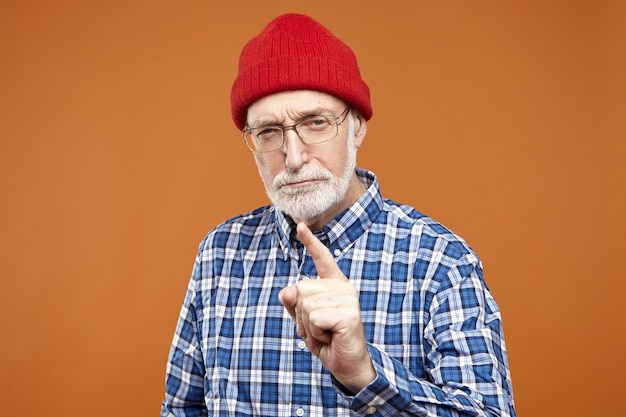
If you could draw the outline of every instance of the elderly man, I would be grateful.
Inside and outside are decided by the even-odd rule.
[[[232,117],[252,153],[272,204],[228,220],[209,232],[200,246],[170,352],[161,416],[514,416],[513,397],[499,310],[483,279],[480,259],[460,237],[411,207],[383,199],[375,174],[356,167],[356,152],[364,141],[372,111],[368,87],[361,78],[354,52],[316,21],[304,15],[288,14],[277,17],[243,48],[231,96]]]

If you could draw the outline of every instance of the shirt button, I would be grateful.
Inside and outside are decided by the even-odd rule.
[[[368,415],[372,415],[376,413],[376,407],[372,406],[368,407],[366,411]]]
[[[299,407],[296,411],[296,415],[300,417],[302,417],[305,413],[304,409],[300,408]]]
[[[302,350],[306,348],[306,343],[302,340],[300,340],[297,344],[298,348]]]
[[[335,249],[334,251],[334,255],[337,256],[339,256],[341,254],[341,250],[339,249]]]

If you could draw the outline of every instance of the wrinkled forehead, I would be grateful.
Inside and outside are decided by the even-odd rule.
[[[261,98],[252,103],[247,110],[247,122],[248,126],[254,126],[274,124],[279,125],[300,120],[303,118],[315,115],[333,115],[344,109],[342,107],[345,103],[341,99],[326,93],[313,90],[292,90],[275,93]]]

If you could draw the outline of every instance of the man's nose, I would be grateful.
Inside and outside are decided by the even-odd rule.
[[[298,170],[308,159],[308,153],[307,146],[300,136],[295,127],[284,128],[283,132],[284,136],[283,151],[285,155],[285,161],[286,167],[290,170]]]

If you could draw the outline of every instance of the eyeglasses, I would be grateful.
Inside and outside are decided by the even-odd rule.
[[[293,129],[301,140],[307,144],[319,144],[329,141],[337,136],[339,127],[345,120],[349,112],[350,105],[339,116],[327,115],[320,115],[309,117],[297,123],[286,126],[264,126],[246,129],[241,132],[243,140],[249,149],[256,153],[268,153],[279,149],[283,146],[285,139],[285,131]]]

